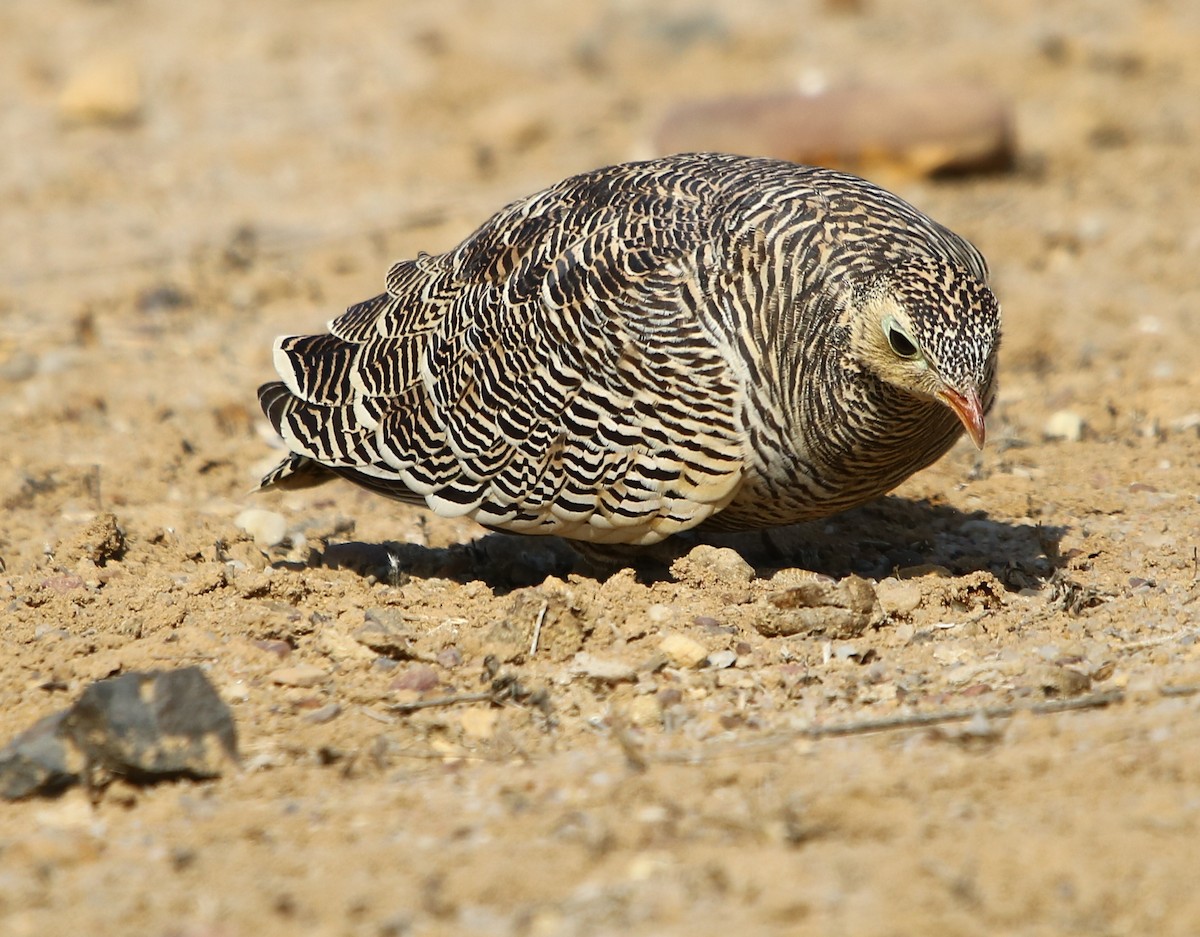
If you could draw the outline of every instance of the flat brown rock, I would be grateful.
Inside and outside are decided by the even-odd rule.
[[[712,151],[768,156],[867,174],[882,172],[922,175],[991,171],[1011,168],[1015,158],[1013,114],[1002,96],[979,86],[950,84],[910,88],[887,86],[836,88],[811,94],[782,93],[722,98],[680,104],[669,110],[654,133],[654,148],[661,153]]]

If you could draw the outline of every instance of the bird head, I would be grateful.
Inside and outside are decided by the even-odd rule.
[[[977,447],[982,448],[986,437],[985,414],[992,401],[996,358],[1000,337],[1000,310],[992,290],[971,274],[938,261],[922,260],[896,265],[859,291],[853,341],[860,358],[883,382],[914,396],[938,401],[954,412]]]

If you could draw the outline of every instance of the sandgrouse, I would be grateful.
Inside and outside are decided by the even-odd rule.
[[[338,476],[446,517],[467,516],[490,529],[565,537],[591,544],[648,545],[700,524],[723,530],[764,528],[821,517],[875,498],[943,455],[964,431],[981,447],[993,397],[1001,315],[978,250],[899,198],[856,176],[779,161],[712,154],[688,154],[609,167],[576,176],[502,209],[453,251],[399,262],[390,269],[385,291],[330,321],[327,334],[278,338],[273,359],[281,379],[260,388],[261,407],[291,453],[261,484],[298,487]]]

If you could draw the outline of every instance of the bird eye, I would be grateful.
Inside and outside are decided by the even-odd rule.
[[[885,326],[886,337],[893,352],[901,358],[910,359],[920,356],[920,351],[914,341],[892,321]]]

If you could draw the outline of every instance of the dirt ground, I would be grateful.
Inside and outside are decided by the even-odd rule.
[[[702,2],[508,2],[8,0],[0,8],[0,322],[0,742],[74,699],[89,682],[120,672],[200,664],[235,713],[243,762],[217,781],[131,786],[0,805],[0,934],[128,934],[230,937],[281,935],[904,934],[1200,934],[1200,274],[1200,6],[1189,0]],[[1015,109],[1019,161],[1012,172],[944,181],[896,177],[890,186],[978,244],[991,261],[1005,317],[1001,396],[981,455],[965,443],[885,500],[829,522],[730,541],[742,556],[700,548],[658,578],[590,577],[556,541],[479,536],[482,532],[339,485],[286,494],[249,493],[280,453],[255,405],[275,334],[315,330],[346,306],[379,292],[389,261],[451,247],[499,206],[577,170],[651,154],[652,129],[673,103],[710,95],[842,84],[962,82],[995,88]],[[770,599],[813,573],[868,578],[880,605],[867,623],[831,613],[801,622]],[[409,704],[471,694],[477,700],[415,709]]]

